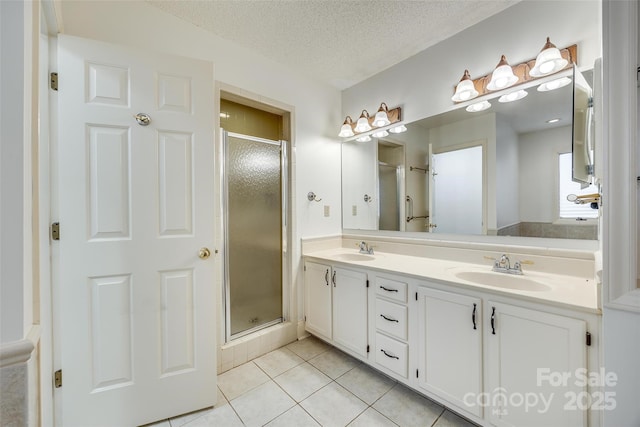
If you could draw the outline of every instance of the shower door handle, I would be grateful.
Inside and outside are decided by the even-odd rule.
[[[210,250],[208,248],[204,247],[200,249],[198,253],[199,258],[205,260],[209,258],[211,254]]]

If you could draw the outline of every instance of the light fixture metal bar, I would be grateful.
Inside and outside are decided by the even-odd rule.
[[[518,80],[512,87],[514,87],[523,83],[537,79],[529,75],[529,71],[535,66],[536,57],[527,61],[512,66],[513,72],[518,78]],[[578,58],[577,44],[574,44],[560,50],[561,56],[569,62],[563,70],[572,67],[574,63],[577,64]],[[478,97],[485,95],[490,92],[495,92],[487,89],[487,86],[491,79],[493,71],[479,78],[472,79],[475,88],[478,92]],[[453,93],[455,93],[456,83],[453,88]],[[467,102],[465,101],[455,102],[457,103]]]

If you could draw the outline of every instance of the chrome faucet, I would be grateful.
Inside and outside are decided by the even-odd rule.
[[[374,254],[373,246],[369,246],[365,241],[361,241],[357,246],[359,246],[359,252],[363,254],[367,254],[372,255]]]
[[[516,261],[513,267],[511,267],[510,261],[509,257],[504,253],[499,259],[491,258],[494,262],[492,271],[518,275],[523,275],[522,266],[523,263],[528,264],[534,264],[530,261]]]

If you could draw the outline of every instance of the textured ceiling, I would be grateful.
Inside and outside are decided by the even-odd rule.
[[[224,38],[261,54],[266,57],[341,89],[349,87],[417,53],[514,4],[519,0],[339,0],[146,0],[153,6]]]

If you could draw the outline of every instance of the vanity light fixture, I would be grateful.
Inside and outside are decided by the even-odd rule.
[[[355,139],[358,142],[368,142],[372,140],[372,139],[369,135],[365,135]]]
[[[353,127],[353,122],[351,117],[347,116],[341,128],[340,132],[338,136],[343,137],[349,137],[354,136]]]
[[[536,58],[535,65],[529,72],[530,76],[537,77],[545,76],[559,71],[566,67],[568,61],[562,57],[559,49],[551,42],[548,36],[547,40],[541,51]]]
[[[521,89],[501,96],[498,100],[501,103],[506,103],[515,101],[523,98],[527,96],[528,92],[526,91]]]
[[[513,85],[518,81],[518,77],[514,74],[512,68],[507,61],[505,55],[502,55],[500,60],[492,74],[491,80],[487,86],[487,89],[492,90],[499,90],[504,89]]]
[[[380,106],[376,114],[372,125],[375,127],[381,127],[389,125],[391,123],[388,116],[388,109],[387,105],[383,102]]]
[[[381,130],[374,132],[371,136],[375,138],[381,138],[385,137],[389,135],[389,131],[388,133],[387,130]]]
[[[363,110],[357,121],[355,123],[350,116],[346,117],[337,136],[348,138],[355,136],[364,136],[365,133],[371,134],[375,133],[375,137],[380,137],[387,136],[388,133],[382,134],[377,132],[387,131],[389,127],[393,126],[402,121],[402,114],[401,107],[397,107],[389,109],[386,103],[382,102],[375,116],[370,116],[367,110]]]
[[[366,110],[362,110],[362,112],[358,120],[354,129],[355,132],[359,133],[366,132],[372,129],[371,125],[369,123],[369,118],[370,118],[369,114]]]
[[[515,85],[519,85],[566,69],[569,64],[577,64],[578,60],[577,46],[576,44],[560,49],[556,48],[548,39],[542,51],[538,55],[536,59],[531,59],[512,66],[507,61],[503,54],[500,61],[492,73],[472,79],[466,69],[462,79],[455,85],[452,101],[456,103],[467,102],[472,99],[486,95],[491,92],[503,90]],[[538,90],[544,91],[547,86],[544,86]],[[549,86],[553,86],[550,82]]]
[[[567,77],[563,77],[561,78],[546,82],[538,86],[537,90],[541,92],[545,92],[554,90],[565,86],[571,83],[571,78]]]
[[[389,129],[389,131],[390,133],[397,134],[407,131],[407,129],[405,125],[400,125]]]
[[[452,101],[457,102],[461,102],[469,100],[474,98],[478,96],[479,92],[475,88],[474,84],[470,77],[469,71],[466,69],[456,88],[455,93],[452,97]]]
[[[470,105],[466,108],[466,111],[471,112],[478,112],[483,111],[491,107],[491,105],[487,100]]]

